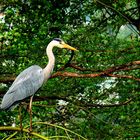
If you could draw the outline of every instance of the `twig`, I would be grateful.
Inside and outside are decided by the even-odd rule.
[[[5,126],[1,126],[0,129],[0,131],[21,131],[21,129],[17,127]],[[30,135],[33,135],[41,139],[48,140],[50,140],[48,138],[41,135],[35,132],[31,132],[27,129],[22,129],[23,132],[30,133]]]

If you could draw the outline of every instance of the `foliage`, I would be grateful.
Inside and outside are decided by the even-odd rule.
[[[0,81],[0,94],[1,100],[3,95],[10,86],[11,82],[10,77],[17,75],[23,70],[31,65],[36,64],[45,67],[48,58],[45,53],[46,46],[53,38],[58,37],[63,38],[66,42],[80,51],[75,53],[69,51],[54,49],[56,59],[56,63],[54,71],[54,76],[35,94],[33,106],[33,119],[34,125],[33,132],[50,139],[62,139],[60,136],[64,136],[63,139],[92,139],[102,140],[111,139],[138,139],[140,132],[139,124],[140,120],[139,89],[140,75],[139,71],[140,65],[139,23],[140,17],[139,13],[140,7],[138,0],[115,1],[111,0],[107,1],[103,0],[99,1],[83,0],[58,1],[54,0],[41,1],[37,0],[6,0],[0,1],[1,12],[3,15],[0,22],[0,72],[1,76]],[[4,126],[10,126],[15,125],[19,127],[19,114],[18,107],[9,112],[0,111],[0,128]],[[3,131],[0,130],[0,138],[20,138],[22,137],[27,138],[29,134],[20,132],[16,133],[3,129]],[[29,116],[26,110],[28,103],[28,99],[23,104],[22,116],[23,118],[23,126],[26,130],[29,124]],[[126,32],[127,27],[131,30]],[[44,122],[38,125],[37,122]]]

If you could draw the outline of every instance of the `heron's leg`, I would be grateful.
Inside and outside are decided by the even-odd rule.
[[[33,96],[31,96],[30,99],[29,108],[30,120],[30,126],[29,130],[31,133],[32,129],[32,104]]]
[[[22,126],[22,106],[23,105],[19,104],[19,114],[20,126],[21,131],[23,127]]]

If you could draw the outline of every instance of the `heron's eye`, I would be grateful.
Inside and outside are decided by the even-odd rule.
[[[60,44],[64,45],[65,44],[62,40],[60,43]]]

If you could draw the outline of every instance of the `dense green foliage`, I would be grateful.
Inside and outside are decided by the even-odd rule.
[[[99,1],[93,0],[69,0],[71,1],[64,0],[60,1],[54,0],[3,0],[0,4],[1,12],[3,16],[0,22],[0,72],[1,76],[0,81],[0,100],[11,85],[11,78],[18,74],[26,68],[34,64],[40,65],[43,69],[47,63],[46,46],[54,37],[59,37],[80,51],[74,53],[67,50],[54,49],[54,53],[56,58],[56,63],[54,73],[58,72],[70,72],[71,76],[63,75],[52,78],[37,92],[34,98],[33,109],[33,131],[43,136],[54,139],[63,136],[59,139],[81,139],[112,140],[117,139],[121,140],[128,139],[137,139],[140,135],[140,95],[139,85],[140,79],[140,45],[139,41],[140,21],[140,7],[139,0],[123,0],[119,1],[111,0],[107,1],[103,0]],[[9,112],[0,111],[0,126],[10,126],[14,125],[19,126],[19,112],[18,107]],[[29,124],[29,116],[26,110],[28,99],[23,104],[23,127],[26,128]],[[0,139],[11,136],[14,132],[5,130],[0,132]],[[32,137],[26,133],[14,133],[13,138]],[[58,126],[71,130],[79,135],[77,135]],[[46,122],[50,124],[38,124],[35,122]],[[85,138],[80,137],[80,135]]]

